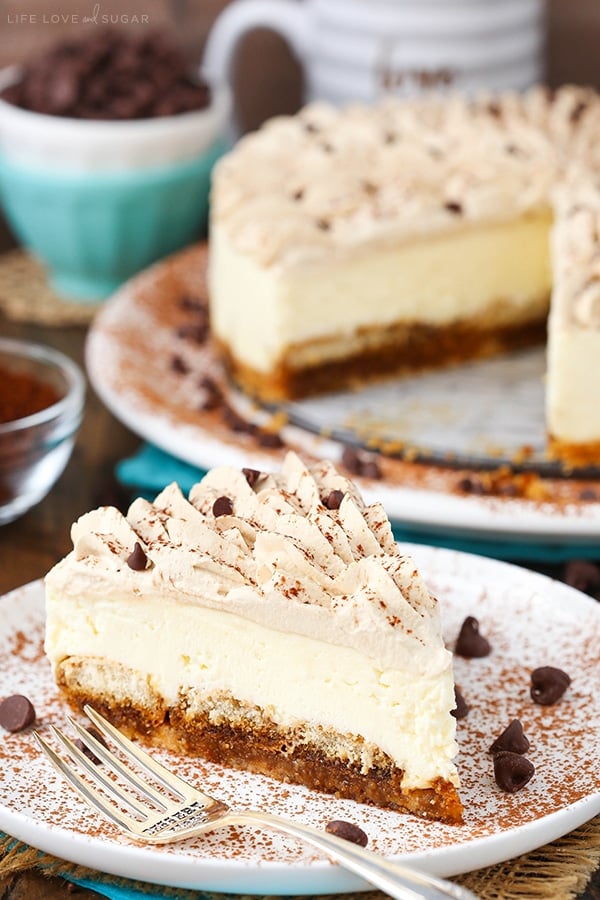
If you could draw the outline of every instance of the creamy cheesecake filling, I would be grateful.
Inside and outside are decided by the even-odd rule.
[[[490,223],[404,242],[396,246],[374,246],[330,259],[326,265],[307,263],[293,267],[265,266],[238,250],[223,226],[216,224],[211,233],[209,280],[213,334],[228,346],[236,361],[258,372],[268,373],[285,361],[291,368],[315,365],[359,350],[365,344],[360,329],[417,323],[439,327],[481,317],[488,328],[539,320],[546,314],[551,287],[549,236],[551,220],[549,212],[539,212],[510,222]],[[239,290],[242,285],[244,297],[240,303]]]
[[[142,676],[169,707],[177,704],[180,696],[198,685],[205,696],[227,691],[242,702],[268,710],[270,719],[278,726],[293,728],[300,722],[321,723],[341,734],[360,735],[366,743],[380,748],[404,768],[403,788],[422,787],[440,776],[456,783],[454,729],[447,711],[454,705],[453,684],[450,664],[444,678],[377,666],[374,662],[351,647],[335,647],[302,635],[279,632],[219,610],[173,604],[163,596],[144,596],[143,601],[134,603],[126,596],[97,597],[91,605],[89,598],[66,600],[63,593],[48,595],[48,630],[45,648],[55,667],[67,657],[89,656],[124,665]]]
[[[216,468],[191,490],[189,502],[173,484],[151,502],[135,500],[126,517],[108,506],[84,515],[72,528],[74,550],[47,575],[46,651],[60,684],[72,661],[91,660],[110,671],[124,670],[173,710],[187,694],[205,697],[227,693],[244,705],[262,709],[274,724],[291,730],[303,723],[354,738],[371,753],[386,754],[403,774],[402,789],[425,788],[441,781],[456,786],[454,698],[451,654],[442,642],[438,606],[410,558],[400,553],[380,504],[365,505],[354,485],[325,460],[308,469],[291,452],[278,475],[254,474],[252,478],[231,467]],[[144,568],[132,568],[127,561],[137,543],[147,558]]]

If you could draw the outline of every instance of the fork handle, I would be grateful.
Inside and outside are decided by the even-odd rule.
[[[401,863],[389,861],[380,855],[334,835],[275,815],[253,810],[246,810],[226,815],[218,824],[228,825],[251,824],[268,828],[297,838],[320,850],[333,860],[397,900],[468,900],[478,900],[473,893],[456,884],[413,869]]]

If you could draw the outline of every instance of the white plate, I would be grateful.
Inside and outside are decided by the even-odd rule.
[[[129,282],[102,307],[91,327],[86,350],[87,369],[92,384],[107,407],[134,432],[179,459],[204,469],[223,464],[261,468],[278,467],[283,451],[267,451],[246,434],[238,435],[225,426],[218,413],[199,410],[203,394],[199,384],[203,375],[224,378],[209,342],[201,346],[176,338],[177,328],[189,320],[180,303],[181,296],[204,296],[205,255],[202,248],[193,248],[149,269]],[[385,459],[385,479],[376,482],[358,479],[367,500],[381,499],[390,518],[400,526],[428,534],[490,540],[552,541],[568,545],[590,543],[600,538],[600,502],[578,501],[581,483],[573,484],[566,479],[546,479],[547,496],[541,501],[464,495],[455,489],[461,473],[445,466],[412,464],[399,460]],[[513,384],[517,364],[504,359],[414,379],[417,400],[401,404],[403,392],[385,385],[358,395],[338,395],[332,400],[314,400],[293,408],[293,414],[323,425],[333,424],[334,410],[339,406],[338,422],[348,419],[368,421],[370,431],[388,406],[397,424],[415,420],[415,402],[433,429],[427,439],[435,454],[443,454],[444,440],[469,440],[473,455],[485,455],[486,427],[494,425],[507,437],[517,414],[520,430],[512,436],[519,445],[538,441],[543,422],[538,407],[542,401],[539,351],[520,356],[518,385]],[[339,460],[344,445],[323,438],[295,425],[286,425],[281,432],[287,444],[302,453]],[[458,395],[457,378],[469,395],[478,394],[482,414],[459,419],[457,408],[449,413],[449,403]],[[248,416],[260,420],[261,414],[226,385],[227,400]],[[169,362],[178,354],[190,370],[183,375],[174,371]],[[600,481],[589,481],[582,486],[597,487],[600,499]],[[420,425],[422,435],[429,426]]]
[[[513,566],[454,551],[407,545],[440,600],[446,640],[451,644],[466,614],[476,615],[494,650],[487,659],[455,660],[456,681],[472,708],[467,718],[458,722],[460,790],[466,810],[464,826],[448,826],[341,800],[262,777],[157,752],[158,757],[211,792],[235,804],[258,806],[321,827],[337,817],[357,823],[368,833],[370,847],[390,857],[398,856],[434,874],[447,876],[486,866],[531,850],[558,837],[600,813],[600,606],[593,600],[555,581]],[[137,846],[88,809],[41,757],[31,733],[1,734],[0,827],[21,840],[64,859],[116,875],[175,886],[229,892],[277,894],[314,894],[365,889],[365,883],[295,842],[247,828],[156,849]],[[0,664],[5,694],[22,692],[34,702],[42,732],[50,722],[64,726],[67,711],[54,686],[42,646],[44,625],[42,585],[38,581],[0,599]],[[519,718],[532,744],[528,756],[537,768],[533,779],[517,794],[504,794],[495,786],[488,746],[512,718]],[[571,674],[572,686],[557,705],[540,707],[529,698],[529,673],[535,666],[556,665]]]

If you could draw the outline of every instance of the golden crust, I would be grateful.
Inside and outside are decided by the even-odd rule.
[[[210,701],[191,704],[185,697],[169,709],[156,695],[154,699],[135,688],[132,693],[139,699],[127,698],[123,690],[110,694],[103,685],[106,679],[93,677],[93,668],[104,675],[110,667],[99,663],[88,666],[85,660],[75,661],[66,659],[57,667],[56,680],[70,704],[79,709],[88,702],[130,737],[141,737],[151,744],[193,756],[200,756],[217,763],[269,776],[284,782],[301,784],[339,797],[411,813],[427,819],[456,824],[462,823],[462,805],[454,784],[439,778],[427,789],[404,790],[401,784],[403,772],[380,751],[378,760],[364,774],[359,764],[327,753],[327,745],[312,744],[304,738],[300,742],[294,730],[279,727],[265,716],[263,711],[236,704],[245,714],[226,719],[221,705],[219,715],[214,716]],[[120,681],[123,686],[128,671],[122,669]],[[133,685],[139,683],[131,672]],[[336,735],[332,733],[332,745],[336,743]]]
[[[218,349],[230,376],[247,393],[267,402],[290,400],[341,389],[349,389],[378,379],[462,363],[468,360],[490,357],[544,341],[546,326],[546,308],[543,315],[527,321],[502,325],[473,321],[438,327],[422,324],[405,323],[363,330],[361,346],[350,355],[324,359],[311,365],[295,366],[289,360],[298,355],[299,347],[289,348],[288,358],[267,374],[239,362],[223,342],[217,341]],[[318,342],[312,346],[318,357]]]

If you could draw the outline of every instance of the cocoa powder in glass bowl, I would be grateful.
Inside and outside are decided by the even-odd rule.
[[[0,525],[14,520],[40,501],[48,492],[64,469],[70,456],[81,418],[84,399],[84,378],[76,364],[59,352],[39,344],[9,339],[0,339]]]

